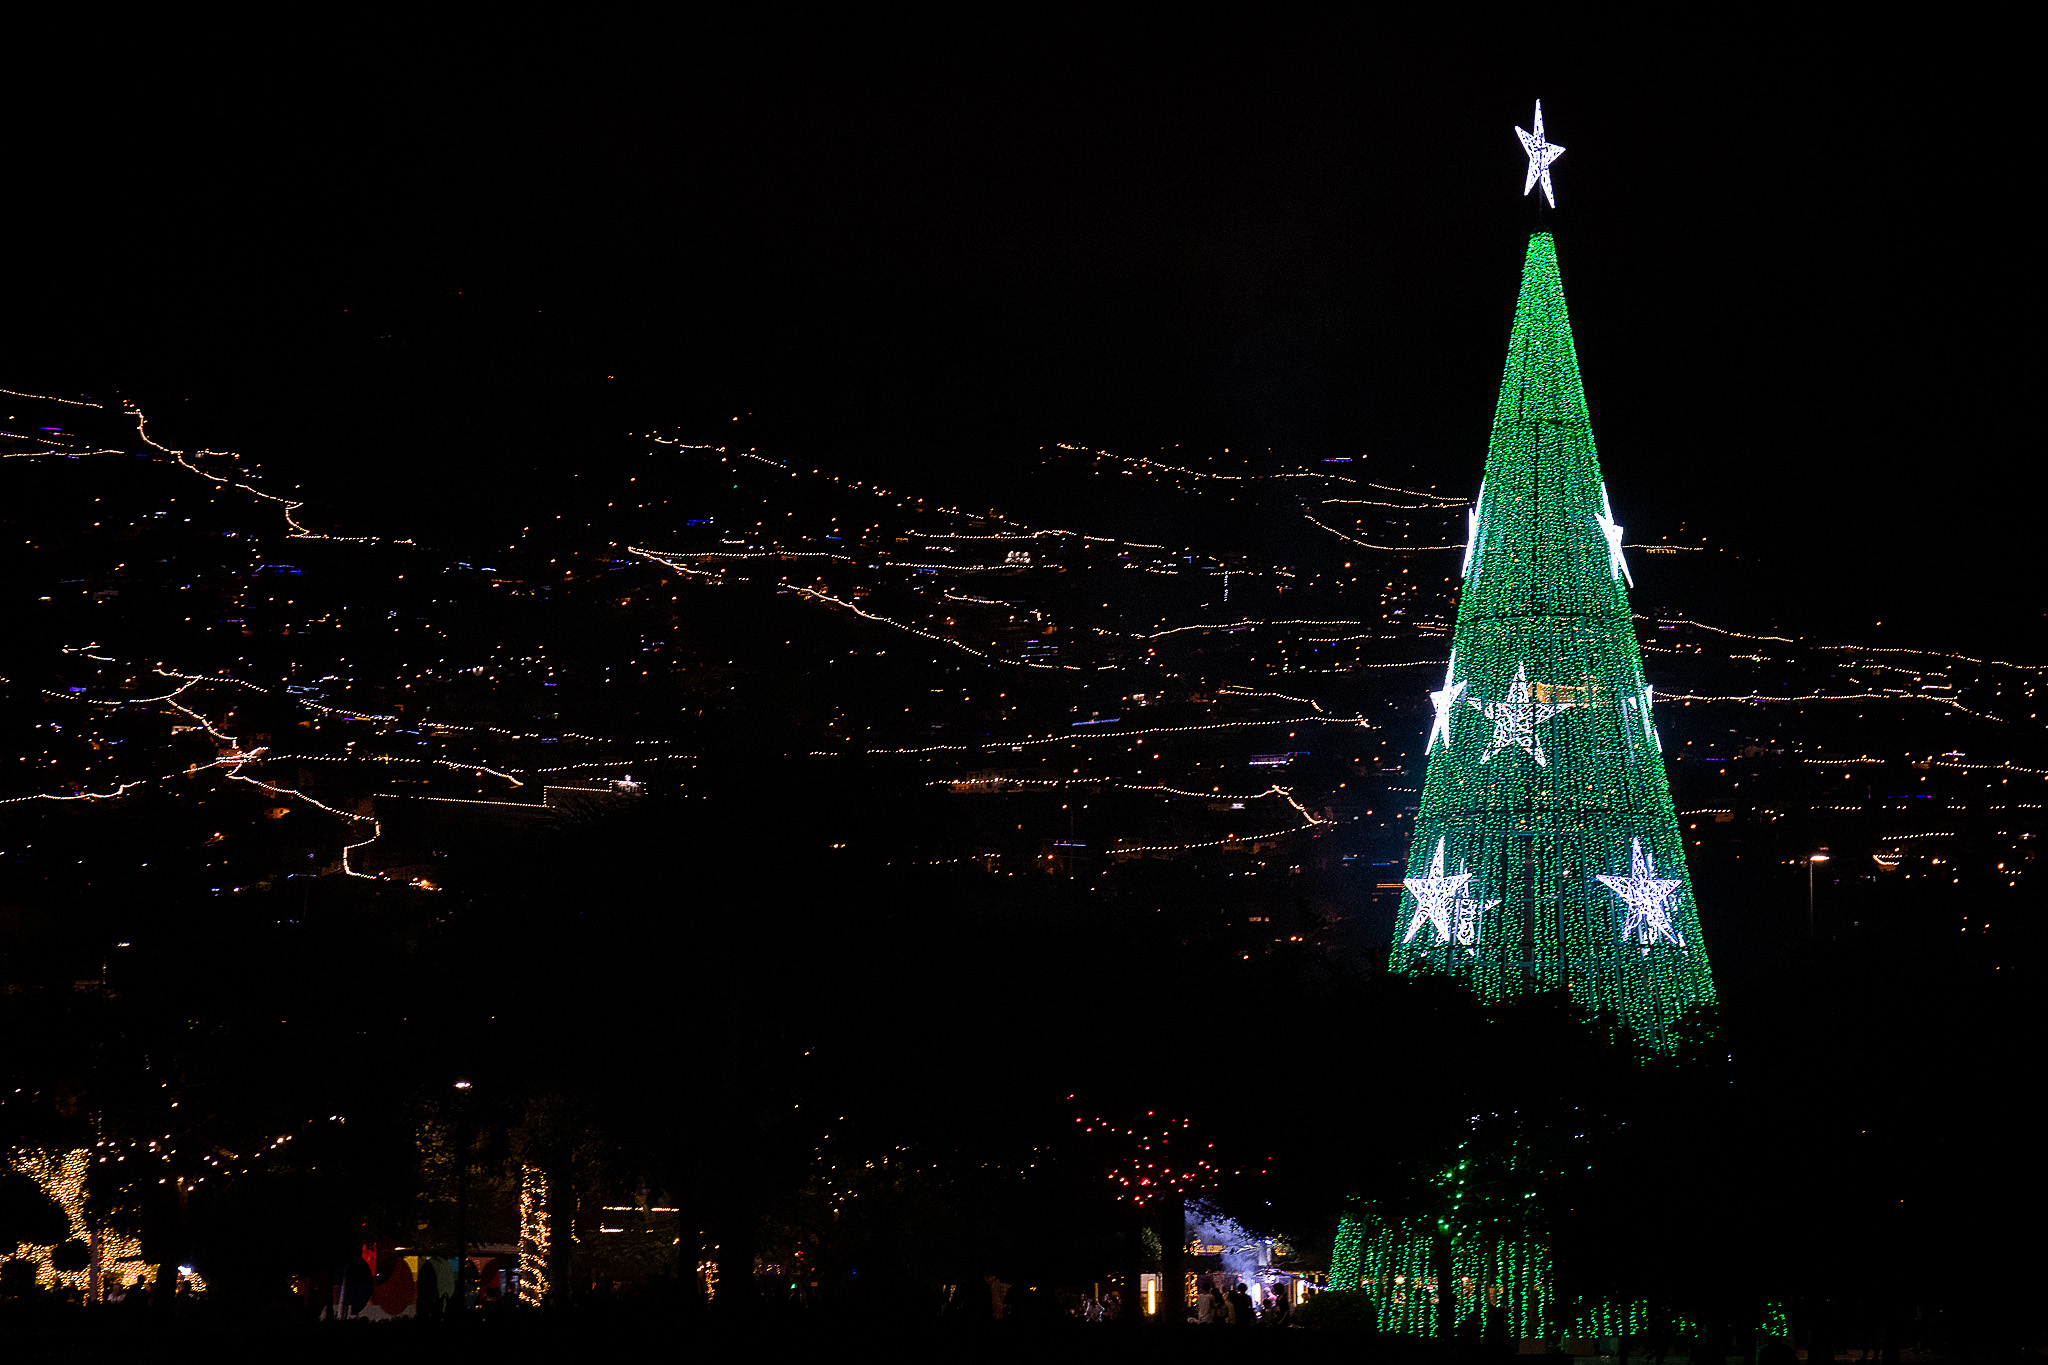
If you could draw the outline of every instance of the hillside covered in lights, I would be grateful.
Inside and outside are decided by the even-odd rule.
[[[252,455],[176,446],[133,410],[17,395],[7,400],[8,576],[28,600],[4,699],[20,753],[5,794],[7,899],[50,952],[84,951],[129,910],[140,878],[212,897],[304,897],[340,879],[403,898],[444,890],[467,851],[654,793],[713,803],[738,771],[772,768],[791,803],[809,781],[929,790],[930,819],[863,827],[827,844],[863,865],[962,864],[994,877],[1057,876],[1113,887],[1141,863],[1194,882],[1260,951],[1299,942],[1374,956],[1386,940],[1420,774],[1421,742],[1454,602],[1469,490],[1379,483],[1368,458],[1262,472],[1245,460],[1048,447],[1025,496],[1031,513],[943,506],[914,490],[878,487],[801,455],[649,436],[627,457],[533,490],[519,525],[467,523],[448,541],[395,506],[342,523],[315,487],[272,480]],[[1630,528],[1645,663],[1700,877],[1708,932],[1725,916],[1729,942],[1784,936],[1808,846],[1835,847],[1847,905],[1880,881],[1945,873],[2016,889],[2041,827],[2040,668],[1695,620],[1685,599],[1718,552]]]

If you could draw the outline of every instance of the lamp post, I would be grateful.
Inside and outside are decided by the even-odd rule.
[[[454,1128],[456,1168],[456,1212],[455,1225],[456,1261],[453,1305],[458,1319],[466,1317],[468,1284],[466,1206],[466,1194],[468,1159],[466,1118],[467,1101],[473,1085],[467,1079],[454,1082],[456,1093],[456,1118]]]
[[[1809,874],[1809,939],[1816,937],[1815,925],[1814,874],[1814,863],[1829,861],[1829,855],[1824,849],[1808,856],[1807,862]]]

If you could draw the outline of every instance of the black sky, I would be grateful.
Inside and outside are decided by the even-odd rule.
[[[1388,482],[1476,486],[1531,211],[1512,130],[1540,94],[1562,159],[1554,226],[1609,486],[1633,537],[1703,533],[1741,556],[1717,611],[1872,636],[1876,628],[2035,658],[2042,616],[2021,489],[2039,438],[2018,435],[2033,369],[2021,161],[1994,35],[1937,34],[1914,47],[1783,31],[1505,44],[1475,58],[1464,38],[1391,46],[1359,31],[1211,35],[1170,52],[1104,46],[1087,35],[626,33],[496,55],[363,34],[315,59],[119,63],[81,100],[74,69],[27,76],[1,94],[14,148],[10,318],[0,337],[0,386],[137,398],[182,442],[244,447],[314,490],[340,486],[429,526],[552,465],[606,459],[623,433],[656,429],[747,442],[996,506],[1054,440],[1286,463],[1362,453]]]

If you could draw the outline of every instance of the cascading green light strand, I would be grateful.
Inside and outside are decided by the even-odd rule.
[[[1332,1290],[1347,1291],[1362,1287],[1362,1246],[1367,1221],[1349,1214],[1341,1217],[1333,1245],[1328,1283]]]
[[[1438,1333],[1441,1286],[1438,1281],[1436,1236],[1449,1235],[1450,1286],[1454,1322],[1462,1323],[1475,1314],[1518,1338],[1544,1337],[1554,1326],[1553,1280],[1547,1250],[1532,1239],[1470,1232],[1444,1234],[1430,1229],[1425,1221],[1395,1225],[1346,1217],[1340,1223],[1329,1282],[1332,1289],[1363,1289],[1377,1310],[1379,1330],[1429,1336]]]
[[[1537,232],[1529,244],[1511,344],[1469,545],[1450,665],[1438,692],[1391,966],[1406,973],[1443,972],[1464,980],[1486,1001],[1560,988],[1589,1011],[1612,1011],[1635,1038],[1657,1051],[1676,1046],[1674,1027],[1688,1011],[1713,1003],[1714,991],[1628,603],[1620,533],[1603,486],[1550,233]]]
[[[1487,1153],[1467,1142],[1454,1159],[1434,1175],[1426,1197],[1403,1202],[1405,1212],[1391,1215],[1365,1210],[1341,1220],[1333,1248],[1330,1283],[1333,1289],[1363,1290],[1372,1301],[1381,1330],[1436,1335],[1447,1305],[1452,1322],[1461,1326],[1476,1317],[1482,1330],[1526,1338],[1542,1336],[1555,1326],[1554,1281],[1531,1180],[1535,1174],[1520,1147],[1489,1145]]]
[[[1530,1339],[1556,1334],[1593,1338],[1641,1334],[1652,1320],[1651,1305],[1644,1301],[1587,1301],[1570,1308],[1556,1301],[1554,1270],[1548,1250],[1538,1239],[1496,1227],[1453,1232],[1451,1254],[1455,1322],[1462,1324],[1475,1313],[1509,1335]],[[1380,1331],[1436,1336],[1439,1328],[1439,1291],[1432,1233],[1427,1218],[1396,1224],[1347,1215],[1341,1219],[1333,1249],[1329,1286],[1332,1290],[1364,1290],[1372,1299]],[[1785,1305],[1773,1301],[1765,1305],[1755,1330],[1761,1337],[1790,1337]],[[1681,1335],[1691,1332],[1694,1323],[1682,1315],[1672,1315],[1671,1326]]]

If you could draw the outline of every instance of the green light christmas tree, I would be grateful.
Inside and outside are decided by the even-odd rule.
[[[1390,965],[1403,973],[1439,972],[1462,979],[1487,1002],[1537,991],[1565,990],[1588,1011],[1612,1012],[1638,1041],[1658,1051],[1675,1046],[1674,1025],[1690,1010],[1713,1003],[1714,993],[1627,596],[1628,568],[1596,454],[1551,234],[1538,230],[1529,243],[1506,369],[1479,496],[1469,514],[1464,582],[1449,664],[1434,703],[1424,779]]]
[[[1403,974],[1441,973],[1465,982],[1485,1002],[1562,989],[1583,1010],[1612,1017],[1639,1044],[1657,1052],[1676,1049],[1678,1022],[1715,998],[1627,595],[1629,572],[1597,456],[1550,232],[1531,236],[1483,480],[1471,512],[1454,644],[1441,687],[1429,694],[1435,711],[1390,966]],[[1561,1328],[1544,1236],[1541,1162],[1512,1142],[1468,1142],[1437,1177],[1435,1194],[1403,1210],[1381,1209],[1342,1219],[1333,1250],[1330,1287],[1369,1291],[1384,1329],[1428,1333],[1478,1312],[1524,1338]],[[1554,207],[1549,168],[1564,149],[1545,140],[1540,101],[1532,131],[1516,130],[1530,161],[1524,195],[1539,183]],[[1640,1326],[1643,1304],[1584,1304],[1572,1316],[1577,1329],[1608,1333]]]

